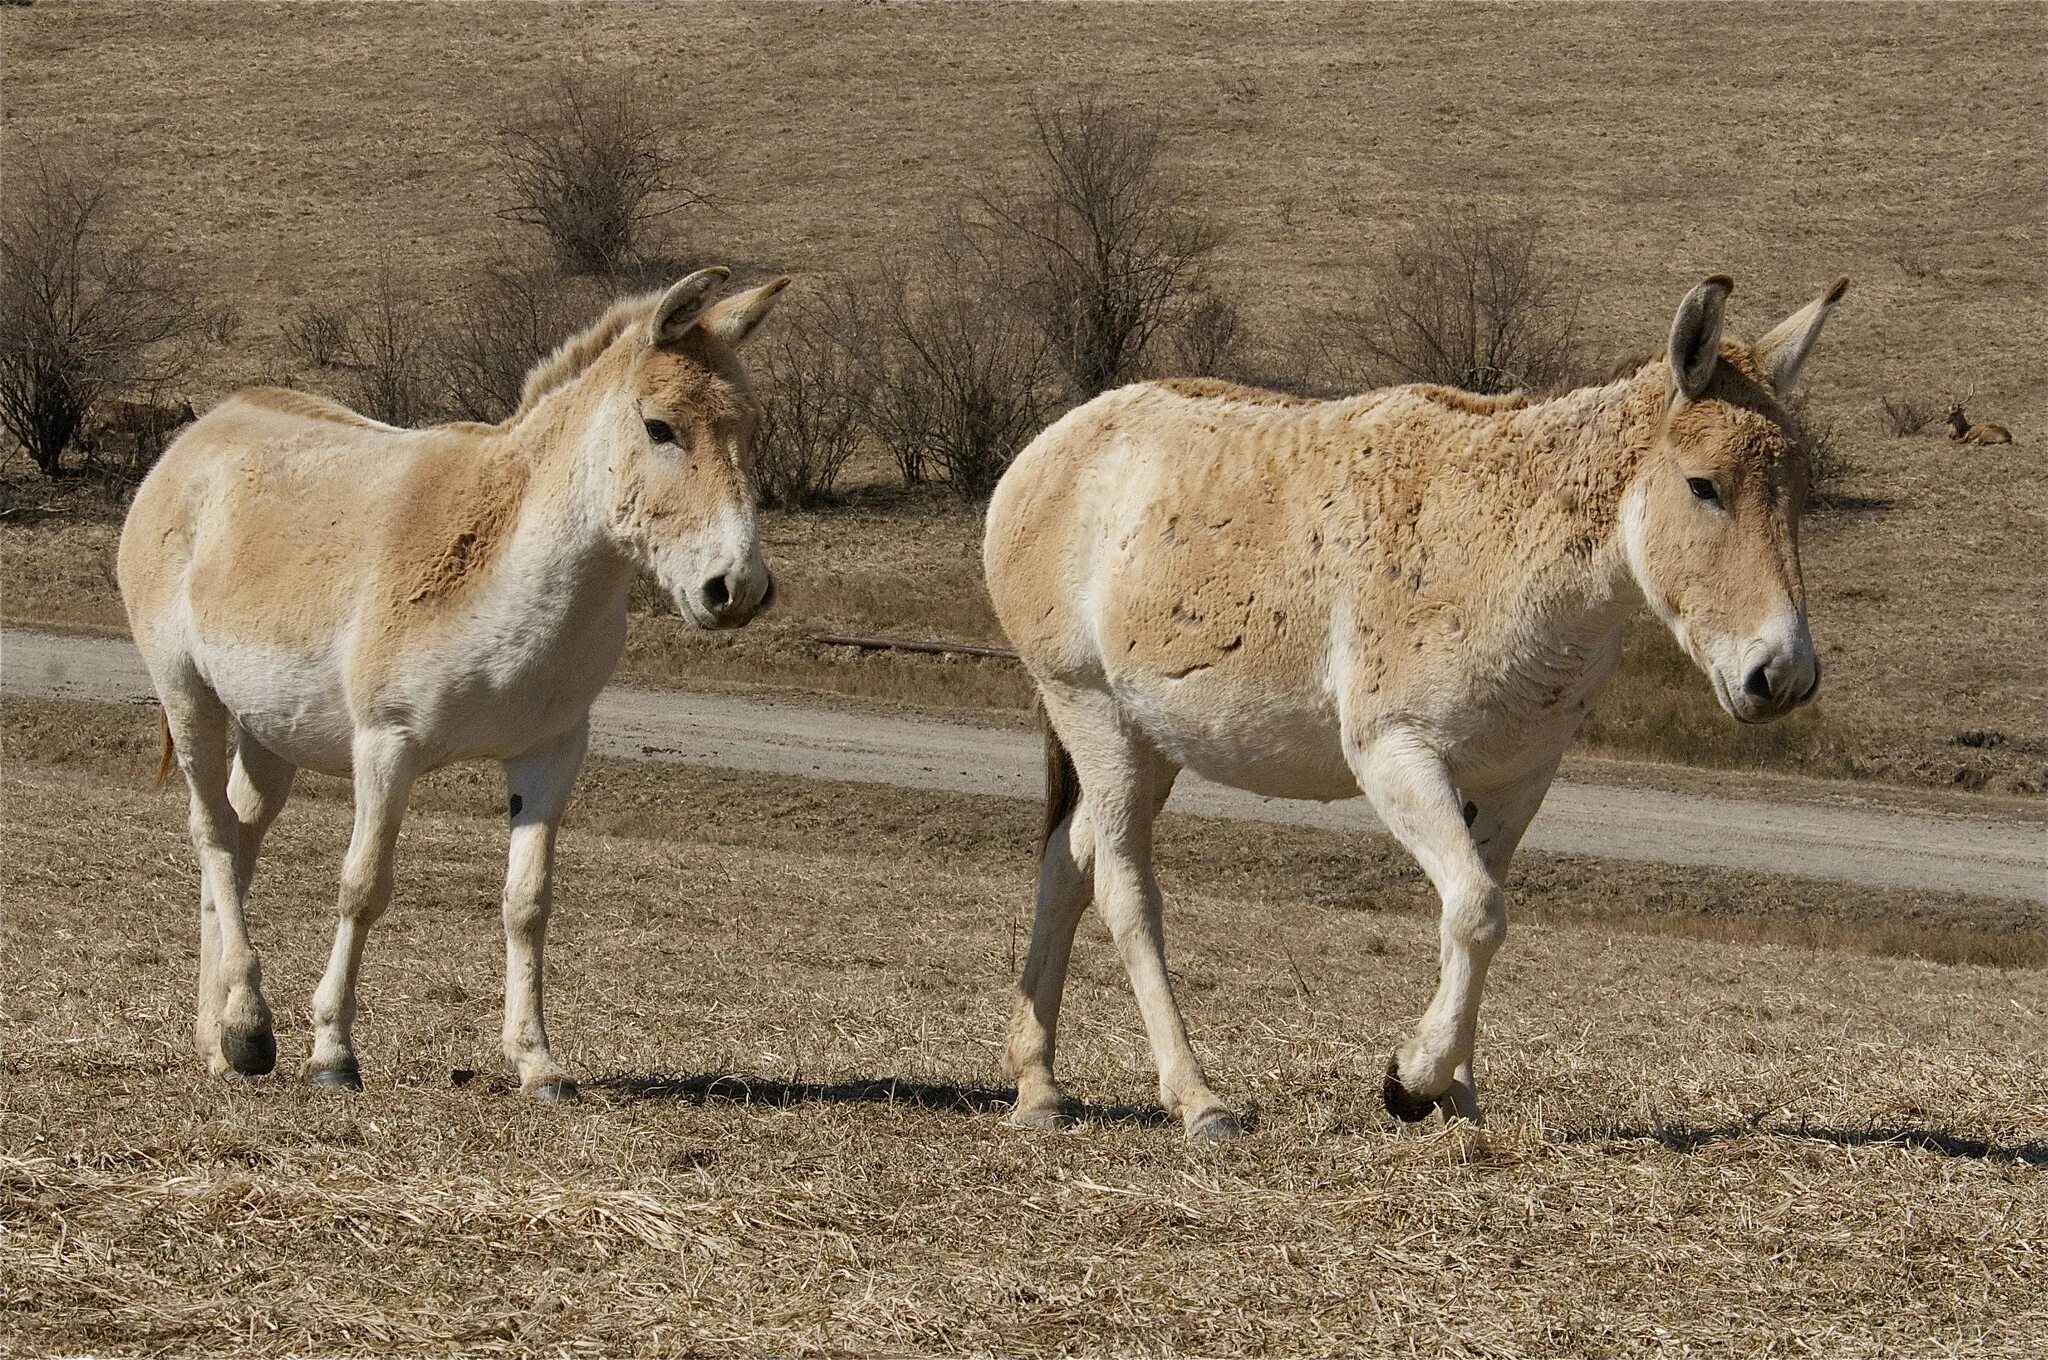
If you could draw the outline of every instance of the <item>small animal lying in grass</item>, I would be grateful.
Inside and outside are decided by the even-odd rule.
[[[1966,418],[1962,403],[1952,403],[1949,407],[1945,418],[1950,428],[1951,441],[1981,445],[2012,444],[2013,440],[2010,431],[2004,427],[1993,424],[1974,424]]]

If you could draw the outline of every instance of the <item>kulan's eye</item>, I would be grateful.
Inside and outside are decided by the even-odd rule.
[[[1717,506],[1721,504],[1720,496],[1712,481],[1702,477],[1687,478],[1687,484],[1693,496],[1697,499]]]
[[[643,423],[645,431],[650,440],[657,444],[671,444],[675,442],[675,432],[672,426],[666,422],[657,420],[648,420]]]

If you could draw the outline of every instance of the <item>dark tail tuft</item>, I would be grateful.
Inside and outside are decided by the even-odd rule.
[[[175,762],[175,747],[169,726],[167,716],[160,711],[160,721],[162,729],[162,751],[155,778],[155,788],[161,790],[167,783]]]
[[[1042,710],[1039,715],[1045,743],[1045,779],[1046,791],[1045,814],[1039,843],[1041,856],[1049,844],[1051,837],[1073,812],[1080,801],[1081,791],[1077,773],[1070,757]]]

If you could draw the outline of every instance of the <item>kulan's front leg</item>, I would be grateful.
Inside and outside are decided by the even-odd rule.
[[[505,1057],[518,1070],[523,1092],[539,1100],[567,1100],[577,1095],[576,1083],[552,1056],[544,1020],[544,953],[547,927],[552,908],[555,847],[558,828],[588,746],[587,722],[552,747],[505,763],[511,831],[503,909],[506,944],[506,994],[502,1038]]]
[[[1436,992],[1412,1036],[1400,1046],[1389,1065],[1383,1094],[1390,1112],[1406,1121],[1418,1121],[1443,1104],[1448,1112],[1479,1122],[1481,1117],[1470,1068],[1486,971],[1507,930],[1507,899],[1474,842],[1461,799],[1441,759],[1415,734],[1397,730],[1382,736],[1358,751],[1353,760],[1357,778],[1381,820],[1414,856],[1439,892],[1442,904],[1439,981]]]

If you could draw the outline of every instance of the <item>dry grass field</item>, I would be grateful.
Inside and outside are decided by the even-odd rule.
[[[985,181],[1023,165],[1030,107],[1104,92],[1165,117],[1171,160],[1226,237],[1221,262],[1269,339],[1311,339],[1324,309],[1353,300],[1399,231],[1450,196],[1541,212],[1588,290],[1587,329],[1606,354],[1656,345],[1683,288],[1715,269],[1738,277],[1733,324],[1752,333],[1840,272],[1856,280],[1815,361],[1811,387],[1847,468],[1831,509],[1809,520],[1808,575],[1829,688],[1818,711],[1766,734],[1734,733],[1659,638],[1644,636],[1591,741],[1636,755],[2033,794],[2048,784],[2048,634],[2038,550],[2048,519],[2048,376],[2034,341],[2048,326],[2047,183],[2029,170],[2044,154],[2043,23],[2030,6],[1403,7],[1287,5],[448,6],[43,4],[0,12],[8,103],[0,150],[39,144],[118,165],[121,193],[241,323],[209,356],[197,398],[289,372],[280,330],[291,306],[355,298],[388,265],[444,298],[466,271],[508,249],[491,133],[503,102],[563,68],[632,72],[670,87],[712,203],[675,219],[677,251],[818,282],[875,268]],[[770,521],[769,550],[791,585],[780,618],[742,638],[704,643],[655,618],[638,626],[631,666],[644,678],[791,685],[929,702],[1014,706],[1024,687],[1000,668],[831,655],[805,639],[831,626],[987,639],[972,510],[859,485],[842,507]],[[108,558],[116,512],[35,514],[52,497],[12,463],[0,571],[8,620],[119,626]],[[1882,432],[1877,402],[1975,386],[1974,415],[2011,426],[2018,443],[1989,450]]]
[[[2048,1352],[2048,922],[2038,904],[1532,853],[1514,866],[1514,933],[1491,974],[1479,1057],[1489,1128],[1398,1127],[1380,1107],[1380,1072],[1435,976],[1435,897],[1391,841],[1169,816],[1159,830],[1175,986],[1217,1089],[1249,1118],[1248,1140],[1197,1153],[1162,1113],[1129,985],[1099,919],[1084,923],[1062,1028],[1061,1067],[1084,1116],[1059,1133],[1012,1130],[997,1060],[1028,921],[1037,809],[1018,801],[594,760],[569,815],[548,977],[550,1032],[585,1093],[559,1108],[519,1100],[498,1057],[504,822],[495,771],[445,770],[416,790],[393,909],[372,935],[357,1034],[368,1090],[341,1098],[297,1085],[350,817],[343,784],[306,776],[268,846],[251,909],[279,1031],[280,1075],[237,1086],[209,1081],[190,1048],[196,878],[181,790],[151,790],[158,732],[151,709],[7,698],[0,712],[0,1354],[1750,1354],[2039,1356]],[[1662,633],[1645,625],[1572,770],[1613,755],[1722,767],[1713,773],[1602,765],[1591,778],[1790,798],[1821,795],[1760,770],[1913,784],[1826,794],[1946,811],[2039,802],[2048,785],[2048,459],[2047,22],[2028,5],[379,5],[39,1],[0,9],[0,159],[34,146],[102,164],[212,304],[232,308],[189,394],[199,406],[248,381],[295,381],[281,333],[290,308],[346,302],[395,269],[442,304],[509,240],[491,134],[503,102],[568,68],[634,74],[671,91],[710,200],[673,221],[675,254],[818,284],[878,268],[974,190],[1024,163],[1030,108],[1100,93],[1157,113],[1260,333],[1281,348],[1357,296],[1400,232],[1452,198],[1539,212],[1589,292],[1585,321],[1602,356],[1655,346],[1682,291],[1711,271],[1737,277],[1731,328],[1752,333],[1843,272],[1855,280],[1808,372],[1844,471],[1806,527],[1807,582],[1828,688],[1816,708],[1766,730],[1737,729]],[[740,634],[701,635],[642,598],[625,666],[636,683],[835,691],[857,701],[1021,711],[1029,686],[1004,662],[855,653],[811,640],[821,630],[1000,642],[979,580],[979,513],[936,492],[903,490],[870,455],[825,509],[762,517],[783,603]],[[124,632],[111,566],[121,506],[0,458],[0,614],[7,623]],[[2009,448],[1887,434],[1877,403],[1975,387],[1971,415],[2012,427]]]
[[[1643,1352],[2037,1355],[2048,1342],[2048,972],[1902,958],[1881,924],[2044,944],[2037,908],[1531,855],[1516,873],[1518,923],[1488,996],[1482,1057],[1493,1122],[1485,1134],[1399,1129],[1378,1106],[1378,1066],[1427,992],[1435,947],[1421,878],[1383,843],[1168,818],[1162,840],[1178,987],[1219,1087],[1252,1115],[1254,1135],[1221,1153],[1191,1154],[1158,1111],[1134,1005],[1100,924],[1083,927],[1062,1052],[1086,1121],[1055,1135],[1010,1130],[995,1062],[1026,915],[1033,809],[1024,804],[599,761],[566,835],[550,987],[552,1031],[587,1092],[575,1107],[534,1107],[509,1092],[497,1055],[499,822],[494,784],[474,771],[430,780],[402,842],[399,900],[372,940],[359,1038],[370,1089],[355,1099],[309,1093],[283,1075],[236,1088],[204,1079],[188,1046],[192,883],[180,795],[147,791],[148,712],[8,701],[0,943],[7,1098],[0,1114],[0,1347],[12,1353],[682,1354],[1478,1352],[1566,1356]],[[304,1003],[324,954],[348,809],[339,785],[310,778],[275,834],[254,906],[285,1073],[304,1057]]]

